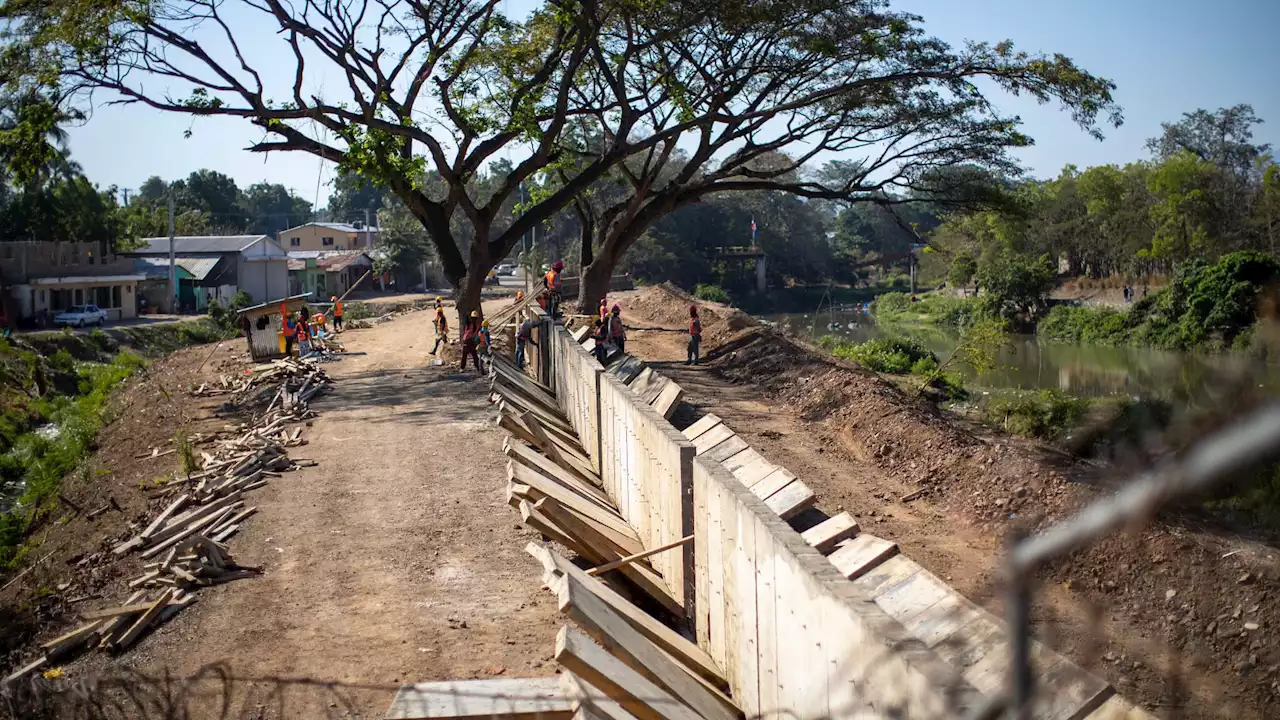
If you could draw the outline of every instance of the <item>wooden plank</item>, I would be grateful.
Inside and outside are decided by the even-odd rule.
[[[174,591],[170,589],[162,592],[156,601],[146,610],[120,639],[113,644],[120,649],[125,649],[135,642],[172,599]]]
[[[644,403],[649,405],[653,405],[657,399],[666,389],[672,382],[669,378],[660,374],[655,372],[653,375],[648,388],[641,394],[641,398]]]
[[[531,390],[505,375],[496,374],[492,386],[493,390],[505,396],[514,397],[530,409],[539,410],[544,414],[553,417],[560,415],[562,411],[554,397],[540,390]]]
[[[604,562],[601,555],[589,547],[584,547],[576,539],[569,536],[552,520],[545,515],[527,500],[520,500],[517,505],[524,523],[548,538],[593,563]]]
[[[608,372],[615,376],[624,384],[628,384],[644,369],[645,365],[641,360],[633,356],[627,355],[620,361],[614,364],[608,368]]]
[[[185,494],[180,496],[160,513],[156,518],[139,536],[144,540],[149,540],[165,523],[174,513],[186,506],[191,498]]]
[[[574,620],[608,650],[625,662],[633,669],[646,675],[705,718],[712,720],[738,720],[739,712],[727,697],[701,684],[691,673],[642,635],[601,600],[571,577],[566,576],[560,588],[559,609]]]
[[[744,450],[749,448],[748,444],[740,435],[734,435],[705,453],[706,457],[718,463],[720,463]]]
[[[636,394],[641,396],[651,388],[659,376],[652,368],[646,366],[627,386]]]
[[[555,658],[559,663],[618,702],[627,711],[640,720],[698,720],[698,714],[597,645],[581,632],[564,625],[557,636]]]
[[[775,583],[775,538],[758,516],[755,520],[756,584],[756,610],[757,666],[759,697],[759,708],[761,717],[781,717],[787,709],[780,707],[778,690],[779,682],[778,664],[779,660],[776,612],[776,600],[778,593]]]
[[[561,691],[574,703],[575,713],[572,720],[636,720],[634,716],[628,712],[618,703],[571,672],[561,672],[560,677]]]
[[[577,328],[570,332],[570,337],[577,343],[581,343],[591,331],[591,326],[585,324],[584,326]]]
[[[524,392],[506,385],[496,385],[494,391],[493,396],[507,403],[535,413],[544,421],[555,426],[564,432],[570,434],[574,432],[568,420],[564,418],[560,410],[549,409],[544,403],[529,398]]]
[[[539,391],[545,396],[554,397],[555,393],[554,389],[546,385],[515,367],[514,363],[499,355],[494,355],[499,359],[494,364],[496,371],[527,388]]]
[[[766,500],[786,487],[796,481],[796,476],[784,468],[778,466],[774,471],[758,482],[749,487],[752,493],[762,500]]]
[[[921,566],[903,555],[895,555],[853,581],[867,596],[873,599],[904,581],[917,572],[922,570]]]
[[[1058,656],[1057,662],[1050,662],[1041,673],[1032,705],[1031,716],[1048,720],[1081,720],[1098,708],[1110,697],[1114,695],[1114,689],[1104,680],[1087,672],[1065,658]]]
[[[593,524],[609,529],[614,533],[625,537],[639,549],[627,553],[638,552],[643,549],[634,528],[613,509],[605,507],[550,480],[538,473],[512,460],[508,465],[508,479],[516,483],[527,485],[531,488],[531,496],[535,502],[545,497],[553,498],[560,505],[573,510],[582,516],[590,519]]]
[[[723,467],[732,474],[739,469],[758,459],[763,459],[762,455],[754,449],[749,446],[740,452],[726,459],[722,463]]]
[[[717,445],[735,435],[734,431],[726,425],[721,424],[701,435],[698,438],[691,441],[695,448],[696,454],[701,455],[711,450]]]
[[[583,477],[583,474],[559,464],[519,443],[511,443],[508,438],[504,443],[504,454],[519,464],[536,471],[543,476],[607,508],[615,509],[613,502],[600,487],[598,478],[590,477]]]
[[[876,604],[904,627],[929,608],[954,593],[948,585],[926,570],[913,575],[908,581],[899,584],[875,599]]]
[[[841,547],[828,557],[832,564],[846,577],[852,580],[858,578],[898,552],[897,544],[869,534],[861,534]]]
[[[686,438],[691,441],[708,431],[714,427],[721,424],[723,420],[714,414],[707,414],[686,428],[682,432]]]
[[[572,513],[568,512],[551,498],[544,498],[533,505],[568,534],[598,553],[604,562],[611,562],[622,558],[631,553],[620,549],[597,529]],[[683,606],[677,601],[663,579],[650,569],[642,565],[631,564],[622,566],[619,571],[675,615],[682,616],[684,612]]]
[[[982,612],[978,607],[953,591],[903,624],[908,633],[922,642],[928,647],[932,648]]]
[[[674,414],[682,399],[684,392],[680,386],[673,382],[669,382],[652,402],[651,404],[658,413],[662,415],[664,419],[669,419]]]
[[[823,554],[832,552],[839,542],[856,536],[860,530],[860,526],[850,513],[846,511],[831,517],[805,531],[801,535],[805,542]]]
[[[563,693],[558,677],[529,679],[501,679],[431,682],[403,686],[398,691],[384,717],[388,720],[447,719],[546,720],[568,720],[572,717],[574,701]]]
[[[744,487],[751,488],[762,480],[776,471],[779,467],[762,456],[731,472],[741,482]]]
[[[652,556],[678,548],[690,543],[694,540],[694,535],[689,535],[678,540],[664,544],[658,547],[634,554],[604,565],[592,568],[587,571],[588,575],[594,577],[624,565],[646,559]]]
[[[794,480],[788,485],[765,500],[767,506],[785,520],[789,520],[810,507],[816,502],[816,496],[801,480]]]
[[[585,572],[565,558],[545,547],[530,542],[526,547],[526,551],[539,560],[548,574],[556,574],[573,579],[580,587],[593,593],[649,640],[677,659],[686,666],[721,689],[727,688],[728,684],[721,669],[711,658],[707,652],[639,608],[597,579],[587,576]]]
[[[1096,709],[1086,716],[1086,720],[1156,720],[1155,717],[1118,695],[1113,695]]]

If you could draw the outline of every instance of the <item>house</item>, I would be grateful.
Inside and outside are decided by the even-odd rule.
[[[268,235],[248,235],[244,236],[194,236],[173,238],[174,264],[184,270],[178,278],[179,310],[195,311],[215,300],[226,302],[238,291],[245,291],[254,301],[261,302],[288,295],[288,259],[285,253]],[[154,278],[157,266],[164,268],[163,285],[149,287],[146,296],[150,305],[166,310],[171,308],[171,294],[167,289],[167,274],[170,245],[169,237],[143,239],[139,248],[120,254],[131,258],[141,268],[145,268],[147,276]]]
[[[76,305],[92,303],[107,311],[109,321],[135,318],[137,314],[137,285],[144,278],[136,273],[132,261],[114,254],[100,242],[70,243],[17,241],[0,243],[0,276],[7,291],[6,313],[27,324],[49,325],[54,314]]]
[[[292,251],[287,253],[289,266],[289,291],[291,295],[312,293],[316,302],[322,302],[334,295],[342,295],[373,267],[373,263],[368,253],[360,250],[326,252],[318,251]]]
[[[379,243],[380,228],[340,223],[313,222],[282,231],[278,234],[280,246],[289,252],[308,251],[335,251],[373,248]]]

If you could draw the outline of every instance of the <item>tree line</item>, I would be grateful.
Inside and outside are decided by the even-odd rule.
[[[628,251],[666,216],[724,193],[778,192],[804,199],[882,203],[906,193],[948,201],[965,195],[968,174],[944,172],[972,166],[1002,176],[1017,167],[1010,152],[1032,141],[980,89],[1014,92],[1059,106],[1091,135],[1120,120],[1110,81],[1090,73],[1061,54],[1024,52],[1008,40],[952,46],[928,34],[920,16],[894,10],[887,0],[799,0],[638,2],[634,0],[546,0],[524,18],[507,17],[502,0],[387,0],[378,14],[349,13],[344,5],[159,0],[141,10],[80,0],[58,0],[56,13],[38,3],[0,2],[3,77],[12,91],[36,91],[66,113],[101,97],[194,117],[225,116],[253,124],[266,134],[253,152],[310,152],[388,191],[422,227],[464,314],[476,307],[486,274],[536,230],[576,234],[583,283],[579,303],[590,310]],[[275,42],[269,73],[235,48]],[[303,83],[319,66],[343,79],[319,92]],[[852,159],[809,174],[803,168],[830,151]],[[577,223],[554,223],[561,211],[571,212]],[[496,158],[519,158],[498,171]]]

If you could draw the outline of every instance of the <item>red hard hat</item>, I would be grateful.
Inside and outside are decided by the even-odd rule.
[[[694,305],[690,305],[689,309],[691,316],[696,316],[697,314],[697,307]]]
[[[563,270],[565,264],[561,261],[557,261],[553,266],[554,269],[558,271]]]
[[[615,314],[619,314],[621,310],[620,306],[616,304],[612,307],[611,313]]]

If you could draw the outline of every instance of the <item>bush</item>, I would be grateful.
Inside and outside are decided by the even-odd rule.
[[[1037,335],[1049,340],[1068,342],[1084,342],[1100,344],[1118,344],[1126,342],[1130,336],[1129,314],[1112,308],[1059,305],[1053,307],[1037,328]]]
[[[241,309],[253,305],[251,296],[242,290],[238,290],[227,305],[216,301],[208,306],[207,314],[214,324],[220,328],[225,337],[233,337],[239,334],[241,330],[237,312]]]
[[[716,285],[702,284],[697,284],[694,293],[695,297],[700,300],[724,304],[729,304],[731,301],[729,294],[722,288]]]
[[[986,407],[986,422],[1002,425],[1008,432],[1046,440],[1056,439],[1068,430],[1078,425],[1085,417],[1091,405],[1090,399],[1074,397],[1056,389],[1047,389],[1034,393],[1018,394],[994,398]]]
[[[897,292],[890,292],[879,296],[873,304],[873,308],[877,314],[889,314],[906,312],[911,309],[911,304],[910,297],[907,293]]]
[[[918,366],[929,372],[937,368],[937,361],[931,352],[915,341],[909,339],[884,337],[871,340],[861,343],[842,343],[830,338],[824,338],[822,344],[836,356],[851,360],[872,371],[901,375],[910,374]]]

